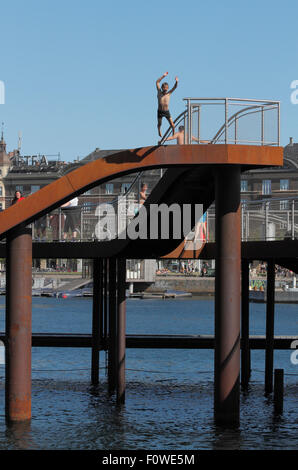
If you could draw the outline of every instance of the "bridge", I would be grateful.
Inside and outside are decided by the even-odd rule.
[[[126,346],[125,323],[125,289],[126,259],[197,257],[203,252],[205,258],[212,257],[216,259],[215,338],[209,342],[215,350],[214,399],[214,411],[216,422],[239,422],[240,344],[241,337],[241,375],[243,383],[247,383],[249,375],[249,355],[250,347],[248,315],[248,260],[262,258],[268,259],[267,337],[264,343],[266,347],[266,391],[272,390],[274,298],[274,264],[282,256],[293,264],[294,247],[290,253],[288,243],[283,246],[288,255],[283,255],[283,249],[270,251],[271,242],[265,242],[264,251],[257,246],[241,245],[240,173],[251,168],[283,166],[283,150],[279,143],[279,103],[274,101],[246,100],[226,98],[186,98],[186,110],[174,121],[177,128],[183,124],[184,132],[184,145],[174,145],[168,140],[170,129],[165,134],[160,145],[121,151],[93,161],[71,172],[0,213],[0,239],[5,241],[0,249],[7,261],[6,278],[6,330],[4,340],[6,348],[6,416],[8,421],[23,421],[31,418],[31,358],[32,336],[31,325],[32,255],[38,257],[93,258],[93,276],[94,284],[92,337],[88,339],[92,349],[91,383],[98,383],[99,351],[105,346],[109,353],[108,380],[110,392],[116,391],[118,404],[125,401],[125,350]],[[162,168],[162,174],[142,206],[138,206],[132,217],[125,217],[126,222],[114,237],[71,243],[55,241],[48,243],[32,243],[31,229],[27,226],[42,216],[56,210],[65,202],[93,188],[123,175],[136,173],[139,182],[143,171]],[[174,205],[182,210],[187,206],[191,227],[195,227],[201,222],[195,207],[200,204],[204,213],[215,200],[215,243],[189,245],[182,229],[177,237],[175,223],[170,221],[167,238],[162,237],[160,225],[154,237],[130,237],[142,225],[152,226],[152,206],[164,204],[168,207]],[[240,316],[242,315],[242,329],[240,333]],[[211,120],[206,110],[213,112]],[[269,127],[271,135],[265,133]]]

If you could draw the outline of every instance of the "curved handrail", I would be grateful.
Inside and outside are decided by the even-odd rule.
[[[0,213],[0,231],[1,239],[8,231],[21,224],[28,224],[39,218],[43,215],[59,207],[64,203],[101,183],[105,182],[130,173],[140,173],[145,170],[150,170],[153,168],[164,168],[178,165],[181,166],[198,165],[199,161],[197,153],[178,146],[170,149],[163,146],[154,146],[116,152],[103,158],[92,161],[68,173],[62,177],[45,186],[18,203],[9,207]],[[205,152],[199,157],[203,160],[213,162],[214,159],[210,156],[210,152]]]
[[[231,116],[228,120],[228,128],[233,124],[240,114],[242,114],[241,117],[245,116],[246,115],[253,114],[259,112],[263,109],[263,111],[267,111],[275,108],[270,105],[272,107],[269,107],[265,108],[264,106],[260,105],[255,105],[253,106],[247,107],[238,111]],[[219,130],[215,135],[212,140],[212,143],[216,143],[222,135],[224,133],[226,126],[225,122]],[[255,111],[251,110],[255,109]]]
[[[248,106],[238,111],[228,118],[228,128],[238,119],[247,115],[264,111],[268,111],[276,108],[276,104],[277,103],[273,102],[267,105],[261,104],[256,105]],[[220,138],[225,131],[226,127],[226,123],[224,123],[210,141],[210,143],[214,144],[219,141]],[[188,114],[188,108],[178,115],[178,117],[174,121],[175,128],[183,120],[185,121],[186,117]],[[167,138],[172,131],[172,127],[170,125],[159,142],[159,144],[164,144]],[[193,114],[198,113],[198,107],[196,107],[193,112]]]

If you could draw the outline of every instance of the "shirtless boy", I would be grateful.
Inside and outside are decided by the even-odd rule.
[[[184,126],[179,126],[178,131],[171,136],[164,140],[168,141],[173,140],[175,140],[176,138],[178,146],[179,145],[183,145],[184,143]],[[197,142],[198,143],[210,143],[210,141],[206,140],[200,140],[193,136],[192,135],[192,140]],[[186,136],[186,141],[187,139],[187,134]]]
[[[158,93],[157,97],[158,99],[158,109],[157,113],[158,125],[158,132],[160,137],[162,137],[161,132],[161,128],[162,118],[165,117],[168,121],[172,128],[174,134],[175,131],[175,127],[169,111],[169,105],[170,97],[173,91],[177,88],[178,82],[178,77],[175,77],[175,84],[170,91],[168,83],[164,82],[160,88],[160,83],[162,79],[168,75],[168,72],[165,72],[161,77],[157,79],[156,84],[157,89]]]

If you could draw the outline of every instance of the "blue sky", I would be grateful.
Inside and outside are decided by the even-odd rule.
[[[10,151],[17,146],[18,132],[22,132],[22,154],[60,154],[63,161],[85,156],[97,147],[104,149],[132,148],[157,144],[155,79],[168,70],[170,86],[177,74],[179,78],[179,86],[171,100],[171,112],[174,117],[184,109],[183,98],[187,96],[223,96],[282,100],[281,129],[282,144],[286,146],[290,135],[298,142],[298,106],[291,103],[291,81],[298,79],[297,55],[298,37],[297,19],[298,5],[295,0],[276,1],[261,0],[248,2],[211,0],[207,2],[198,0],[160,2],[153,0],[146,2],[132,0],[107,2],[91,0],[31,0],[23,1],[12,0],[1,4],[0,80],[5,83],[5,104],[0,104],[0,122],[5,122],[5,137]]]

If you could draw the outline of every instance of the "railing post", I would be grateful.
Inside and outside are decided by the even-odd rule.
[[[62,232],[61,227],[61,223],[62,211],[60,207],[58,210],[58,238],[60,242],[61,238]]]
[[[236,116],[235,118],[235,144],[237,144],[238,132],[238,120]]]
[[[261,143],[263,147],[264,144],[264,108],[262,105],[261,118]]]
[[[225,144],[228,144],[228,99],[225,99]]]
[[[278,110],[278,127],[277,131],[278,137],[277,141],[278,140],[277,144],[279,147],[280,143],[280,103],[277,104]]]
[[[190,100],[187,100],[188,117],[188,121],[187,138],[187,144],[189,144],[190,135],[191,129],[191,107]]]
[[[83,236],[83,208],[81,208],[80,213],[80,239],[82,242]]]
[[[269,204],[268,200],[265,204],[265,239],[267,242],[268,238],[268,232],[269,216]]]
[[[198,109],[198,138],[199,142],[197,143],[200,143],[200,127],[201,111],[201,107],[199,104]]]
[[[291,237],[293,241],[295,238],[295,201],[293,198],[291,208]]]

